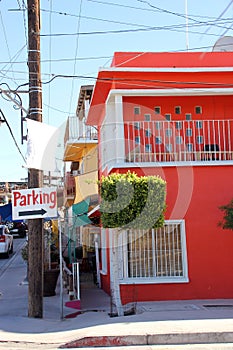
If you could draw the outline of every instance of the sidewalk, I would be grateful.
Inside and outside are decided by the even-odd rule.
[[[65,345],[74,347],[81,346],[108,346],[129,344],[134,345],[166,344],[218,343],[233,343],[233,300],[201,300],[165,302],[159,302],[137,303],[135,315],[121,317],[110,317],[110,297],[100,289],[94,286],[87,285],[81,289],[81,304],[82,312],[74,318],[69,316],[77,311],[63,306],[63,315],[68,318],[61,319],[61,299],[59,293],[59,284],[57,288],[57,296],[44,298],[44,319],[27,318],[27,285],[22,284],[26,274],[26,267],[20,258],[15,256],[16,267],[9,267],[8,272],[2,275],[0,279],[0,325],[0,348],[7,348],[1,346],[18,342],[18,344],[31,344],[29,348],[58,348]],[[64,291],[63,296],[63,302],[68,301],[68,296]]]

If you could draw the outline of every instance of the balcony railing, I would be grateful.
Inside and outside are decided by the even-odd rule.
[[[165,162],[206,161],[233,161],[233,120],[186,120],[184,121],[153,121],[129,122],[124,124],[126,159],[127,162]]]
[[[74,142],[86,140],[97,140],[97,132],[95,128],[93,127],[84,125],[80,125],[80,120],[76,117],[69,117],[67,121],[66,129],[64,137],[64,143],[69,142],[67,141]]]

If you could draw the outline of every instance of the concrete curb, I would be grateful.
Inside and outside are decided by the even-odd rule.
[[[151,334],[139,335],[135,334],[119,336],[98,336],[86,337],[66,343],[59,348],[68,348],[93,347],[109,347],[120,346],[161,345],[171,345],[194,344],[229,343],[233,343],[233,332],[206,332],[202,333],[196,332],[198,333],[185,333],[155,334]]]

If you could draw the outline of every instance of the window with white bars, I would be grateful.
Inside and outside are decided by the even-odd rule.
[[[122,271],[122,278],[132,282],[132,279],[148,279],[152,282],[156,283],[167,282],[172,282],[176,281],[181,282],[188,282],[187,269],[186,244],[184,220],[176,220],[172,221],[165,221],[165,225],[161,228],[157,229],[143,230],[127,230],[123,232],[123,243],[119,249],[123,250],[119,252],[123,262]]]

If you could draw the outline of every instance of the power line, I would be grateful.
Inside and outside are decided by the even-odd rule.
[[[21,151],[14,136],[13,132],[6,118],[5,117],[5,116],[1,109],[0,108],[0,112],[2,116],[4,121],[5,121],[8,128],[10,132],[12,138],[15,144],[17,149],[26,164],[26,160]]]
[[[41,11],[51,13],[73,17],[79,17],[82,19],[86,19],[90,20],[106,22],[107,23],[120,24],[130,26],[134,26],[141,27],[150,28],[150,26],[136,23],[129,22],[115,21],[107,19],[100,18],[87,16],[83,16],[74,14],[70,14],[65,12],[56,11],[52,11],[50,12],[49,10],[41,9]],[[226,21],[232,21],[232,18],[227,18],[223,19],[217,18],[219,19],[213,18],[214,17],[192,15],[192,18],[190,15],[188,18],[196,22],[196,24],[205,25],[218,25],[223,24],[228,22]],[[183,17],[185,17],[185,15],[158,8],[161,12],[165,12],[165,11],[171,14]],[[197,21],[194,19],[192,19],[196,17],[199,18],[212,18],[212,21],[202,22],[204,21]],[[123,7],[130,7],[128,6],[120,5],[116,4],[108,3],[108,5],[117,5]],[[154,11],[152,10],[151,10],[140,8],[133,7],[131,8],[143,10]],[[183,26],[183,23],[179,25]],[[194,25],[193,23],[190,27]]]
[[[79,44],[79,32],[81,23],[81,19],[80,17],[82,9],[82,0],[80,0],[79,12],[79,16],[77,26],[78,36],[77,34],[76,43],[75,56],[76,58],[78,54]],[[71,91],[70,100],[69,111],[71,110],[71,106],[73,98],[74,88],[74,80],[72,80]],[[77,73],[76,72],[76,61],[74,61],[73,74]]]
[[[221,18],[231,5],[233,1],[233,0],[230,1],[230,2],[218,17],[216,20],[219,20]],[[211,26],[211,24],[209,27],[204,34],[206,34],[209,30]]]
[[[203,81],[176,81],[178,80],[173,81],[169,80],[153,79],[145,79],[131,78],[133,79],[127,78],[120,78],[116,77],[104,78],[100,78],[92,76],[74,75],[55,75],[54,77],[49,80],[45,82],[42,82],[43,85],[48,84],[52,82],[54,80],[58,78],[87,79],[103,82],[112,82],[112,81],[123,84],[127,84],[130,82],[132,85],[139,86],[138,83],[161,83],[169,85],[171,84],[180,85],[184,84],[193,85],[200,85],[200,84],[212,86],[223,87],[232,87],[233,83],[231,84],[215,82]]]

